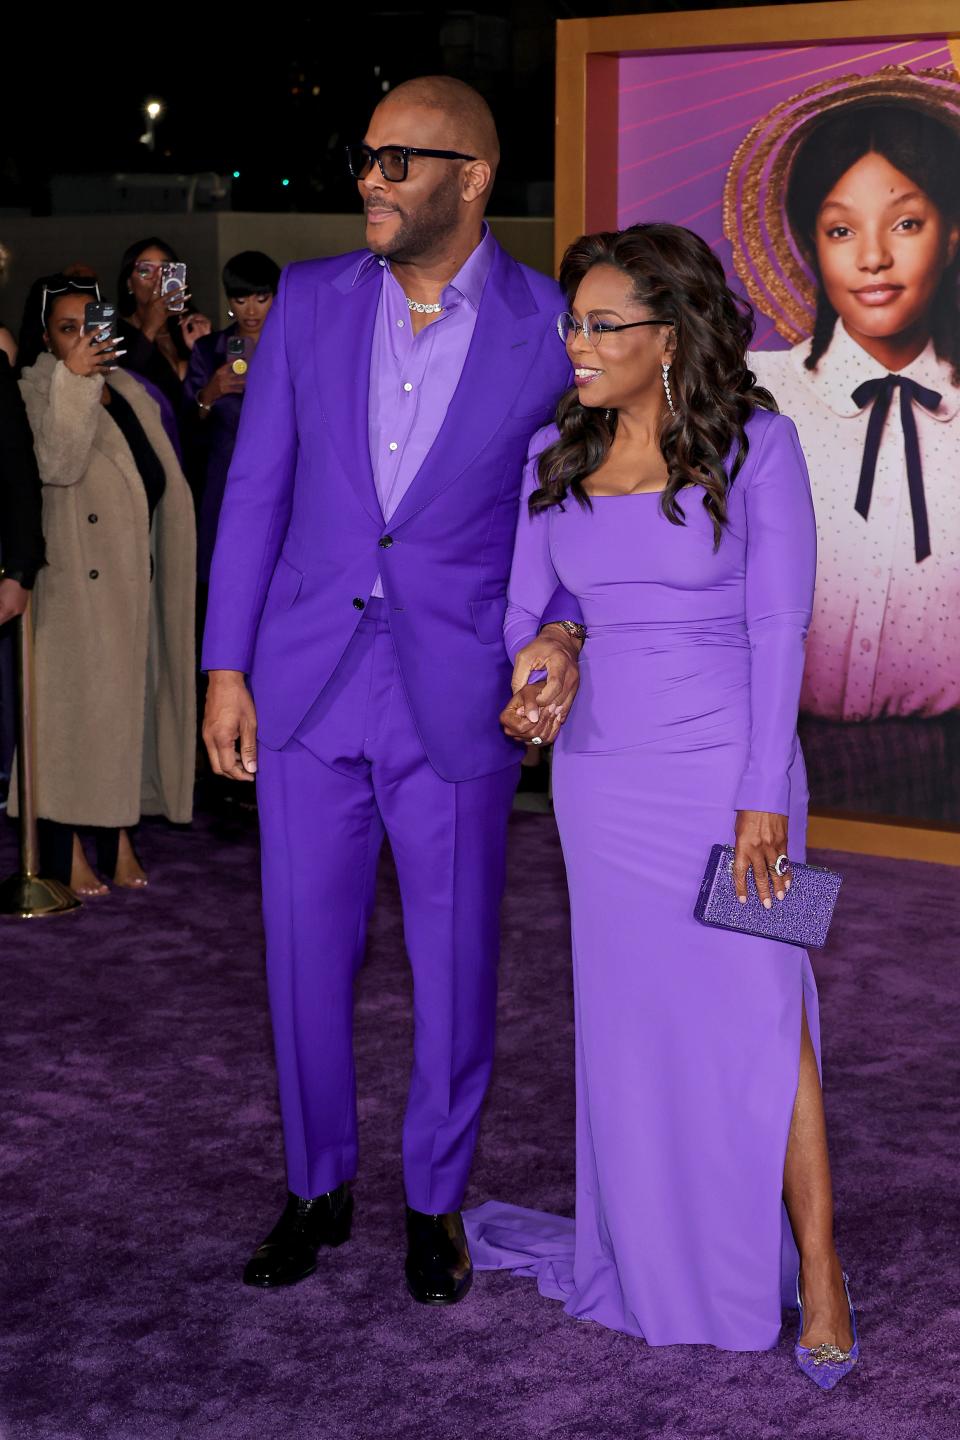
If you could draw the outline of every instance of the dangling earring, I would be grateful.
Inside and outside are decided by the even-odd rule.
[[[669,375],[671,367],[669,363],[664,362],[661,367],[662,371],[662,381],[669,410],[672,416],[676,416],[676,409],[673,401],[669,379]]]

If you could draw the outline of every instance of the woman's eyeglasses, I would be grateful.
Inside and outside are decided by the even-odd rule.
[[[651,319],[635,322],[617,323],[613,324],[601,320],[593,311],[584,316],[582,323],[578,322],[570,312],[564,312],[557,317],[557,328],[560,339],[565,345],[575,339],[578,333],[582,333],[587,342],[595,349],[600,345],[603,335],[641,326],[669,324],[671,322],[658,319]]]
[[[345,147],[348,170],[352,177],[359,180],[366,178],[374,164],[378,165],[383,178],[390,183],[400,183],[407,179],[409,156],[415,156],[455,160],[474,160],[478,157],[454,151],[404,146],[387,145],[374,149],[364,144],[352,144]]]

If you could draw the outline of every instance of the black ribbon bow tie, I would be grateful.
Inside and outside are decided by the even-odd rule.
[[[855,506],[856,510],[864,519],[868,519],[881,438],[895,389],[899,386],[901,420],[904,438],[908,486],[912,512],[916,562],[921,562],[931,554],[930,539],[917,427],[912,405],[913,400],[929,411],[936,411],[941,401],[941,395],[904,376],[889,374],[884,377],[869,380],[858,386],[852,394],[855,404],[861,409],[874,400],[874,404],[869,417]]]

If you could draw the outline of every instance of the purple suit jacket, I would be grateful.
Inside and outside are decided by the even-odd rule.
[[[509,696],[510,667],[503,650],[502,628],[525,456],[531,435],[551,418],[571,371],[553,323],[564,303],[555,282],[515,262],[498,246],[461,378],[439,435],[389,524],[384,522],[374,484],[369,452],[367,411],[371,345],[381,285],[379,266],[354,284],[363,252],[291,265],[285,272],[250,369],[239,432],[225,492],[211,574],[202,667],[248,672],[257,707],[260,743],[277,750],[291,737],[338,664],[380,573],[404,687],[428,758],[443,779],[462,782],[515,763],[518,748],[501,733],[496,717]],[[544,617],[579,619],[577,602],[558,591]]]

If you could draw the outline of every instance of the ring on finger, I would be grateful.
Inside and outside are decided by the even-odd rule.
[[[533,736],[530,743],[535,746],[541,746],[543,743],[542,737],[538,736]]]

